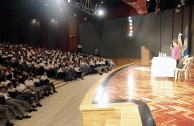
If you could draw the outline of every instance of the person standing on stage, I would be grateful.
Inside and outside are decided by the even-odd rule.
[[[172,43],[173,42],[172,48],[171,46],[171,50],[172,58],[176,60],[177,61],[177,65],[178,65],[180,57],[181,57],[180,54],[180,48],[178,44],[178,40],[177,39],[173,39]]]

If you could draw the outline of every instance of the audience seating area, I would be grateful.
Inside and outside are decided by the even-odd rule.
[[[14,125],[9,121],[13,118],[21,120],[24,118],[30,118],[31,116],[27,115],[28,112],[37,111],[36,107],[42,107],[41,102],[40,104],[41,99],[54,93],[57,93],[54,84],[49,81],[49,78],[59,79],[63,79],[65,81],[71,81],[79,78],[84,79],[84,76],[95,73],[101,75],[105,72],[112,70],[115,66],[114,62],[110,59],[84,53],[78,53],[66,52],[56,49],[48,49],[36,47],[32,47],[26,44],[14,44],[4,43],[0,45],[0,115],[4,115],[3,117],[6,121],[6,126],[10,126]]]

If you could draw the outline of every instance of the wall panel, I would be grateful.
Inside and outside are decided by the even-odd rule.
[[[192,7],[192,12],[191,16],[192,14],[191,27],[191,37],[190,50],[192,52],[190,52],[193,57],[194,55],[194,4]]]
[[[51,49],[58,47],[57,46],[57,32],[56,28],[57,30],[58,21],[54,20],[52,20],[48,22],[48,48]]]
[[[39,21],[37,20],[33,20],[29,21],[29,44],[34,46],[38,46],[39,44],[40,38],[39,31],[40,33],[39,29],[40,31],[39,25]]]
[[[161,18],[161,34],[160,32],[161,36],[161,52],[166,53],[167,53],[168,56],[172,56],[171,55],[170,45],[172,44],[172,33],[173,35],[172,31],[173,27],[171,26],[173,26],[172,22],[173,24],[173,19],[172,14],[173,16],[173,10],[171,9],[172,10],[168,10],[160,12]]]
[[[177,38],[179,33],[183,33],[182,28],[182,15],[183,11],[179,12],[181,13],[176,13],[174,8],[174,12],[173,17],[174,18],[172,24],[173,22],[173,38]]]

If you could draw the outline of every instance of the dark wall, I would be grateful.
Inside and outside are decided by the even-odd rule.
[[[80,25],[80,38],[83,49],[84,52],[93,53],[94,53],[95,48],[99,48],[100,46],[99,47],[102,31],[99,29],[103,29],[103,25],[102,24],[88,23],[86,24],[84,24]]]
[[[157,15],[153,13],[149,14],[132,17],[133,21],[134,32],[132,37],[131,38],[131,43],[135,43],[134,44],[130,46],[134,49],[133,50],[132,54],[135,55],[131,58],[140,58],[141,56],[141,46],[145,46],[146,48],[150,49],[151,55],[154,56],[158,55],[158,50],[160,50],[160,34],[157,33],[160,33],[160,15]],[[127,57],[126,55],[125,57]],[[153,20],[150,20],[151,19]]]
[[[31,20],[33,21],[29,21],[29,44],[34,46],[38,46],[39,45],[40,37],[39,33],[40,33],[39,21],[35,20]]]
[[[53,49],[51,48],[56,48],[57,46],[57,30],[56,32],[57,26],[57,21],[50,21],[48,24],[48,48]]]
[[[2,31],[1,33],[2,29],[2,24],[1,26],[2,21],[0,19],[0,41],[2,41]]]
[[[162,11],[160,14],[160,19],[161,23],[159,27],[161,28],[161,31],[157,33],[160,33],[161,38],[161,42],[160,46],[161,48],[161,52],[163,52],[168,53],[166,54],[170,56],[171,55],[170,44],[172,43],[173,35],[172,30],[173,32],[173,24],[172,26],[173,22],[173,11],[175,10],[169,10],[165,11]],[[177,33],[177,37],[174,38],[177,38],[178,36],[178,35]]]
[[[68,41],[69,36],[68,31],[68,19],[63,19],[57,20],[56,18],[53,22],[52,19],[35,19],[37,20],[31,19],[14,19],[10,18],[4,19],[6,18],[1,18],[0,21],[0,42],[8,42],[8,41],[12,43],[25,43],[29,44],[33,46],[39,46],[49,48],[59,48],[66,51],[68,50],[68,44],[67,44],[69,40]]]
[[[193,24],[194,20],[192,16],[193,8],[189,6],[183,8],[180,13],[176,13],[174,9],[162,11],[158,14],[152,13],[142,15],[132,16],[133,24],[133,37],[128,36],[129,31],[128,28],[128,17],[105,21],[106,22],[82,24],[80,26],[80,41],[83,46],[83,50],[87,52],[92,52],[96,47],[100,48],[101,55],[110,57],[131,58],[141,58],[141,46],[146,46],[149,50],[150,48],[151,56],[158,56],[158,52],[164,52],[169,56],[171,55],[170,46],[172,39],[177,38],[180,31],[182,34],[186,26],[189,26],[191,31],[193,30]],[[189,43],[192,44],[193,36],[193,32],[190,37]],[[189,46],[192,48],[190,50],[193,55],[193,46]]]
[[[191,55],[194,55],[194,5],[192,6],[192,10],[191,14],[192,18],[191,31],[190,33],[192,37],[191,40],[190,49],[191,51]]]

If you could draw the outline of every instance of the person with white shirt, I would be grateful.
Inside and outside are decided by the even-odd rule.
[[[35,87],[34,83],[31,79],[30,75],[28,75],[24,83],[29,90],[30,88],[30,90],[38,95],[38,97],[39,100],[44,97],[42,96],[43,94],[43,89],[40,87]],[[38,105],[39,105],[39,104],[38,103]]]
[[[12,83],[10,80],[9,81],[5,75],[3,78],[3,81],[1,81],[1,86],[7,87],[8,83]]]
[[[43,89],[44,93],[42,93],[46,96],[50,96],[48,95],[53,93],[51,93],[51,87],[47,85],[44,85],[40,83],[40,79],[39,79],[38,75],[35,74],[33,80],[33,81],[35,85],[35,87],[41,87]]]
[[[7,87],[8,87],[8,92],[10,96],[10,97],[21,100],[25,101],[33,108],[30,110],[34,111],[38,111],[35,109],[34,110],[35,106],[33,104],[33,100],[31,99],[31,95],[26,93],[27,94],[21,93],[18,91],[16,89],[13,85],[12,83],[9,83]]]
[[[58,93],[57,92],[53,83],[50,83],[48,79],[47,74],[48,73],[44,72],[40,79],[40,80],[43,85],[47,85],[51,87],[52,87],[54,93]]]
[[[31,116],[29,116],[25,113],[29,111],[30,111],[31,107],[29,104],[24,101],[17,99],[11,98],[7,92],[5,87],[1,86],[3,87],[0,87],[0,95],[4,97],[5,99],[5,103],[8,105],[13,106],[15,110],[19,112],[20,115],[21,113],[22,117],[23,118],[31,118]]]
[[[79,78],[80,77],[83,81],[85,79],[83,78],[84,76],[84,72],[81,71],[79,65],[77,64],[75,64],[74,68],[73,68]]]
[[[32,98],[33,96],[34,101],[35,99],[36,105],[36,106],[41,107],[42,107],[42,106],[39,101],[40,101],[38,97],[38,94],[34,92],[33,92],[29,89],[26,87],[27,86],[23,84],[17,80],[16,83],[16,90],[22,94],[29,94]]]

